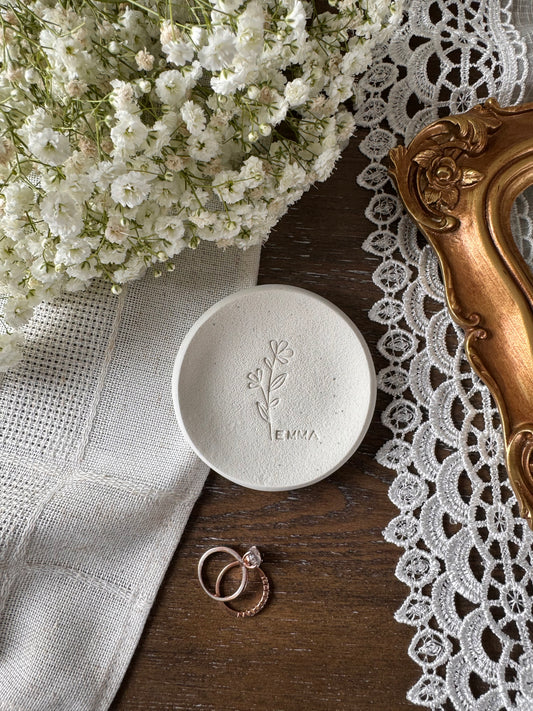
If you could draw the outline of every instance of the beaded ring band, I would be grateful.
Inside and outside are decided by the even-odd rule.
[[[270,590],[270,586],[269,581],[265,573],[258,566],[253,569],[259,574],[262,584],[262,591],[260,600],[250,609],[242,611],[234,609],[219,597],[219,601],[226,607],[228,611],[238,618],[247,617],[251,617],[259,613],[265,606],[269,596]],[[215,591],[219,596],[221,583],[226,573],[232,568],[240,564],[236,560],[226,565],[220,572],[217,578],[215,586]]]
[[[198,579],[203,590],[212,598],[224,605],[229,612],[239,618],[254,616],[264,608],[270,593],[270,584],[266,575],[259,567],[262,561],[261,553],[254,545],[241,557],[234,549],[224,546],[218,546],[210,549],[201,556],[198,565]],[[249,570],[255,570],[259,576],[262,584],[262,591],[260,600],[250,609],[242,611],[236,610],[226,603],[237,598],[243,593],[249,583]],[[215,553],[226,553],[236,559],[229,563],[220,571],[216,580],[214,593],[207,588],[203,578],[203,567],[207,559]],[[237,566],[240,566],[242,575],[240,583],[236,591],[226,596],[220,595],[222,582],[227,572]]]

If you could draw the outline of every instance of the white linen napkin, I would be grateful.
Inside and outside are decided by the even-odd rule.
[[[188,448],[178,428],[172,406],[170,384],[173,361],[182,338],[202,312],[229,293],[256,283],[259,247],[245,252],[232,248],[223,252],[211,244],[178,256],[174,273],[157,279],[149,275],[114,298],[105,284],[41,307],[27,330],[28,343],[22,365],[4,376],[0,389],[0,703],[1,711],[94,711],[108,709],[136,646],[152,602],[209,469]]]

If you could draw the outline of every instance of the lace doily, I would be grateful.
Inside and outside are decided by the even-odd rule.
[[[526,44],[512,24],[512,3],[495,0],[411,0],[404,25],[390,47],[375,62],[360,82],[364,97],[356,120],[369,131],[360,148],[370,161],[357,181],[374,192],[365,214],[375,228],[364,244],[366,250],[382,259],[372,278],[384,295],[371,309],[370,317],[385,327],[377,348],[389,364],[379,373],[379,386],[392,397],[381,418],[392,434],[377,456],[381,464],[398,471],[389,496],[400,511],[386,529],[385,538],[403,548],[395,575],[409,587],[409,594],[395,617],[414,628],[408,655],[421,667],[421,677],[408,694],[409,701],[431,709],[476,711],[533,710],[533,535],[519,515],[503,464],[503,446],[498,414],[487,389],[470,369],[463,352],[463,332],[452,323],[447,311],[436,256],[406,215],[387,175],[387,153],[398,142],[407,143],[427,124],[446,114],[462,112],[492,95],[504,105],[522,102],[527,82]],[[531,254],[532,219],[528,200],[520,198],[513,218],[515,229],[521,228],[523,253]]]

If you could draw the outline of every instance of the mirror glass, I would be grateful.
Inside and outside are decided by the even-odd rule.
[[[511,213],[511,228],[514,239],[533,276],[533,184],[520,194],[515,201]]]

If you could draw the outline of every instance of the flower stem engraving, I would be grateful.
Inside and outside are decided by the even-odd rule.
[[[272,422],[272,410],[280,404],[280,398],[272,394],[282,387],[287,378],[287,372],[278,372],[277,364],[286,365],[295,353],[289,346],[286,340],[277,341],[271,340],[269,344],[271,353],[261,361],[263,366],[247,374],[249,389],[258,389],[262,395],[262,399],[255,402],[258,414],[268,425],[271,440],[274,440],[274,430]]]

